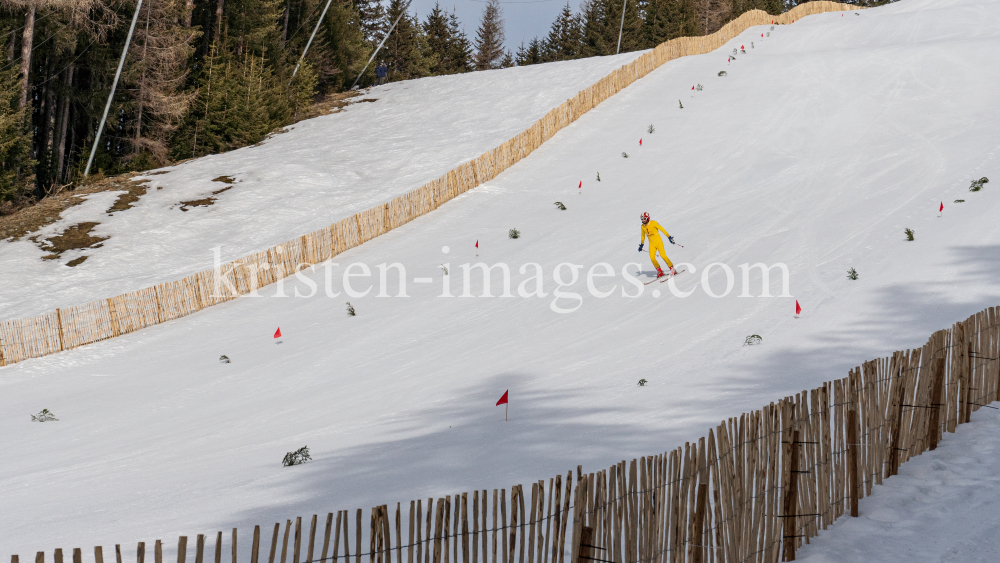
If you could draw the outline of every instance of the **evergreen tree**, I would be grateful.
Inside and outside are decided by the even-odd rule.
[[[525,66],[544,62],[542,43],[537,38],[533,38],[526,47],[522,41],[515,57],[516,66]]]
[[[19,107],[21,88],[18,67],[0,71],[0,215],[7,209],[13,209],[11,202],[17,202],[30,196],[34,181],[32,170],[34,163],[31,159],[31,134],[26,122],[27,110]]]
[[[482,19],[478,29],[475,44],[476,53],[474,59],[476,70],[485,70],[501,68],[503,63],[505,53],[503,45],[505,39],[504,22],[499,0],[489,0],[484,10]]]
[[[603,4],[604,12],[603,42],[608,50],[607,54],[623,53],[638,50],[644,48],[643,33],[643,21],[640,15],[638,0],[624,0],[624,7],[622,0],[604,0]]]
[[[428,52],[433,55],[434,61],[430,68],[431,74],[436,75],[451,74],[453,65],[450,59],[452,36],[447,12],[441,10],[438,1],[428,15],[424,23],[424,28],[427,38]]]
[[[358,12],[364,41],[370,44],[372,48],[376,47],[383,38],[393,20],[388,19],[386,13],[385,9],[382,5],[380,0],[354,0],[353,3]]]
[[[653,48],[665,41],[679,37],[696,36],[701,31],[697,21],[697,14],[692,0],[648,0],[645,11],[644,30],[644,39],[646,48]]]
[[[431,74],[431,68],[436,62],[436,57],[430,52],[427,41],[427,37],[422,27],[415,17],[404,12],[409,4],[403,0],[391,0],[387,10],[387,15],[390,21],[395,21],[399,16],[399,21],[391,33],[377,59],[385,61],[388,67],[388,79],[392,81],[405,80],[427,76]]]
[[[124,137],[122,163],[128,169],[145,169],[161,166],[169,162],[169,140],[177,124],[187,111],[193,98],[193,93],[182,90],[187,71],[186,63],[193,50],[191,44],[196,34],[175,24],[182,14],[183,4],[166,0],[146,0],[129,51],[117,98],[124,101],[116,107],[115,115],[119,115],[119,127]]]
[[[544,43],[544,61],[557,61],[574,59],[581,57],[582,41],[581,17],[573,14],[568,1],[550,27],[550,31]]]
[[[506,50],[500,65],[501,68],[511,68],[517,65],[516,64],[513,54],[508,50]]]
[[[324,42],[323,49],[317,49],[314,55],[311,48],[307,59],[316,70],[318,90],[322,93],[333,91],[340,91],[348,89],[357,75],[361,72],[369,57],[373,48],[365,41],[360,12],[347,0],[334,0],[329,9],[321,30]]]
[[[475,70],[472,46],[454,10],[449,16],[449,30],[451,38],[450,47],[450,59],[452,63],[452,72],[458,73],[469,72]]]
[[[581,56],[585,57],[602,56],[615,53],[616,42],[608,43],[607,38],[611,35],[606,6],[607,0],[584,0],[580,5],[581,17]],[[617,21],[615,27],[615,39],[617,39]]]

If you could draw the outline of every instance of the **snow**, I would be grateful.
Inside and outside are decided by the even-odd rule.
[[[923,344],[931,333],[995,303],[1000,295],[1000,198],[992,182],[975,194],[967,191],[970,180],[997,176],[1000,75],[992,58],[1000,45],[1000,2],[908,0],[861,13],[813,15],[789,26],[750,29],[718,52],[672,61],[584,116],[511,169],[433,212],[336,258],[329,297],[324,295],[326,267],[203,312],[102,343],[0,369],[0,488],[4,493],[0,554],[143,541],[261,525],[291,517],[529,482],[581,465],[591,471],[697,439],[719,421],[845,374],[862,361]],[[890,522],[930,508],[911,491],[933,487],[944,516],[963,510],[973,489],[984,521],[956,535],[926,522],[908,524],[890,541],[939,544],[906,559],[951,554],[986,533],[996,481],[988,477],[994,447],[980,444],[996,433],[988,408],[935,451],[912,461],[861,507],[867,517],[834,526],[872,544]],[[255,188],[235,210],[239,184],[205,212],[204,227],[179,234],[153,211],[209,190],[211,177],[241,173],[239,152],[182,165],[169,198],[143,200],[135,210],[191,247],[221,244],[226,257],[313,229],[300,202]],[[669,256],[689,269],[675,283],[691,297],[675,298],[665,283],[638,291],[620,272],[651,271],[647,253],[638,253],[638,214],[648,210],[685,248],[666,245]],[[427,160],[469,130],[442,122],[415,140],[398,131],[390,176],[407,176],[407,189],[440,172],[422,160],[402,158],[406,142],[426,149]],[[454,296],[462,294],[462,263],[509,264],[513,297],[441,297],[445,263]],[[3,286],[37,284],[30,304],[49,309],[59,300],[38,288],[55,281],[26,257],[4,259]],[[760,297],[760,273],[751,274],[753,297],[742,298],[741,263],[786,264],[791,274],[788,297]],[[817,561],[853,560],[857,545],[828,530],[802,554]],[[363,190],[337,192],[336,214],[352,212],[398,193],[376,181]],[[396,274],[390,271],[386,297],[379,297],[378,263],[405,265],[407,298],[397,297]],[[519,297],[529,262],[541,265],[547,297]],[[355,262],[367,264],[373,276],[351,278],[355,288],[374,287],[367,297],[346,296],[342,275]],[[488,91],[506,88],[504,72],[453,78]],[[596,290],[617,289],[604,299],[587,288],[587,270],[605,261],[618,275],[594,280]],[[314,461],[292,468],[280,467],[283,454],[308,444]],[[708,297],[701,283],[721,294],[727,277],[715,261],[733,269],[735,289],[723,298]],[[394,110],[389,94],[350,112]],[[276,151],[244,184],[286,163]],[[150,244],[142,248],[167,269],[181,266]],[[583,266],[575,282],[560,289],[554,277],[572,278],[564,262]],[[302,151],[340,151],[338,142],[319,143],[316,135]],[[554,291],[580,293],[583,305],[567,315],[552,310],[578,304]],[[60,421],[32,424],[28,415],[49,408]],[[136,251],[121,259],[123,271],[149,261]],[[239,223],[277,203],[285,207],[249,225]],[[510,422],[494,402],[510,389]],[[727,66],[733,46],[756,45]],[[293,130],[248,153],[291,141]],[[441,107],[439,98],[427,101],[427,111],[466,111]],[[762,345],[742,347],[748,334],[762,335]],[[906,226],[916,231],[915,242],[903,240]],[[304,168],[292,187],[312,178]],[[899,549],[879,560],[902,560]],[[280,325],[282,345],[271,338]],[[348,318],[345,300],[358,310]]]
[[[996,508],[1000,499],[1000,478],[995,470],[1000,462],[1000,446],[996,439],[1000,424],[997,411],[983,408],[973,418],[972,423],[958,427],[956,434],[948,436],[935,451],[929,451],[901,466],[899,474],[873,489],[873,496],[859,501],[859,518],[844,517],[797,553],[797,560],[810,563],[906,561],[912,563],[960,561],[965,563],[992,562],[1000,559],[1000,537],[996,532],[1000,520]]]
[[[110,237],[101,248],[69,251],[58,260],[40,260],[46,253],[30,240],[0,241],[0,319],[23,318],[172,281],[213,267],[213,247],[222,245],[222,261],[230,261],[311,232],[412,190],[510,139],[582,89],[642,54],[637,52],[615,56],[393,83],[367,90],[342,112],[302,121],[258,145],[194,160],[133,178],[148,181],[149,190],[131,210],[107,214],[120,191],[88,196],[85,207],[63,212],[62,219],[45,228],[40,241],[80,222],[98,222],[91,236]],[[225,175],[237,180],[231,189],[217,195],[213,206],[181,208],[180,202],[203,199],[228,186],[212,180]],[[72,268],[64,264],[84,254],[88,261]]]

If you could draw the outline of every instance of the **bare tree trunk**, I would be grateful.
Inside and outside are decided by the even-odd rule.
[[[221,32],[223,12],[224,0],[217,0],[217,5],[215,14],[216,26],[216,41],[221,37]]]
[[[138,152],[140,144],[142,120],[144,107],[145,84],[146,78],[146,55],[148,43],[149,31],[150,13],[152,2],[147,5],[146,23],[143,50],[141,59],[142,71],[139,82],[138,107],[134,146],[134,151]]]
[[[185,28],[190,28],[192,23],[192,17],[194,6],[194,0],[186,0],[185,9],[183,19],[183,24]]]
[[[284,49],[286,43],[288,31],[288,27],[290,14],[290,4],[291,0],[286,0],[286,8],[284,12],[283,25],[283,29],[281,41],[281,48]]]
[[[36,7],[32,2],[28,7],[26,22],[23,33],[20,76],[22,81],[21,86],[21,95],[19,103],[19,108],[26,107],[30,85],[29,82],[29,75],[31,59]]]
[[[57,182],[63,182],[63,174],[65,158],[66,139],[70,112],[70,107],[72,100],[68,94],[63,96],[63,112],[62,112],[57,153],[56,172],[55,178]],[[72,86],[74,74],[74,65],[71,64],[67,69],[67,76],[66,83],[68,91],[72,91]]]

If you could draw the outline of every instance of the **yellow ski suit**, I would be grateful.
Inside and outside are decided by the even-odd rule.
[[[665,236],[670,237],[669,233],[659,225],[656,221],[650,220],[647,224],[641,225],[641,233],[642,237],[640,245],[644,244],[648,236],[649,240],[649,255],[654,267],[659,268],[659,264],[656,259],[656,253],[659,252],[660,256],[664,259],[668,268],[674,267],[671,261],[666,255],[662,240],[657,231],[662,231]]]

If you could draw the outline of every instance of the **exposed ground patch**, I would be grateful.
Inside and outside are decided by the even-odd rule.
[[[71,226],[58,235],[40,241],[38,236],[31,238],[42,250],[51,253],[43,257],[44,261],[58,259],[64,251],[91,248],[100,248],[109,237],[91,236],[91,231],[100,223],[94,222],[85,222]],[[84,261],[78,258],[72,261],[74,266]]]
[[[135,182],[130,178],[142,174],[137,172],[113,177],[92,176],[90,181],[73,186],[59,193],[46,197],[35,204],[5,216],[0,216],[0,240],[7,239],[19,240],[59,220],[62,212],[85,201],[83,196],[104,191],[126,190],[131,193],[122,195],[128,199],[124,201],[120,197],[112,209],[121,203],[125,210],[144,193],[147,188],[140,182]],[[135,200],[128,200],[134,192]]]
[[[139,200],[145,194],[149,186],[145,183],[149,180],[143,180],[138,182],[130,182],[126,188],[126,193],[120,195],[114,204],[106,211],[109,215],[118,211],[124,211],[133,207],[133,204]]]
[[[213,205],[217,200],[216,196],[232,188],[232,185],[236,183],[236,181],[232,176],[224,175],[213,179],[212,182],[220,182],[228,185],[225,187],[212,192],[212,195],[206,198],[180,202],[180,209],[185,212],[194,207],[207,207]]]

